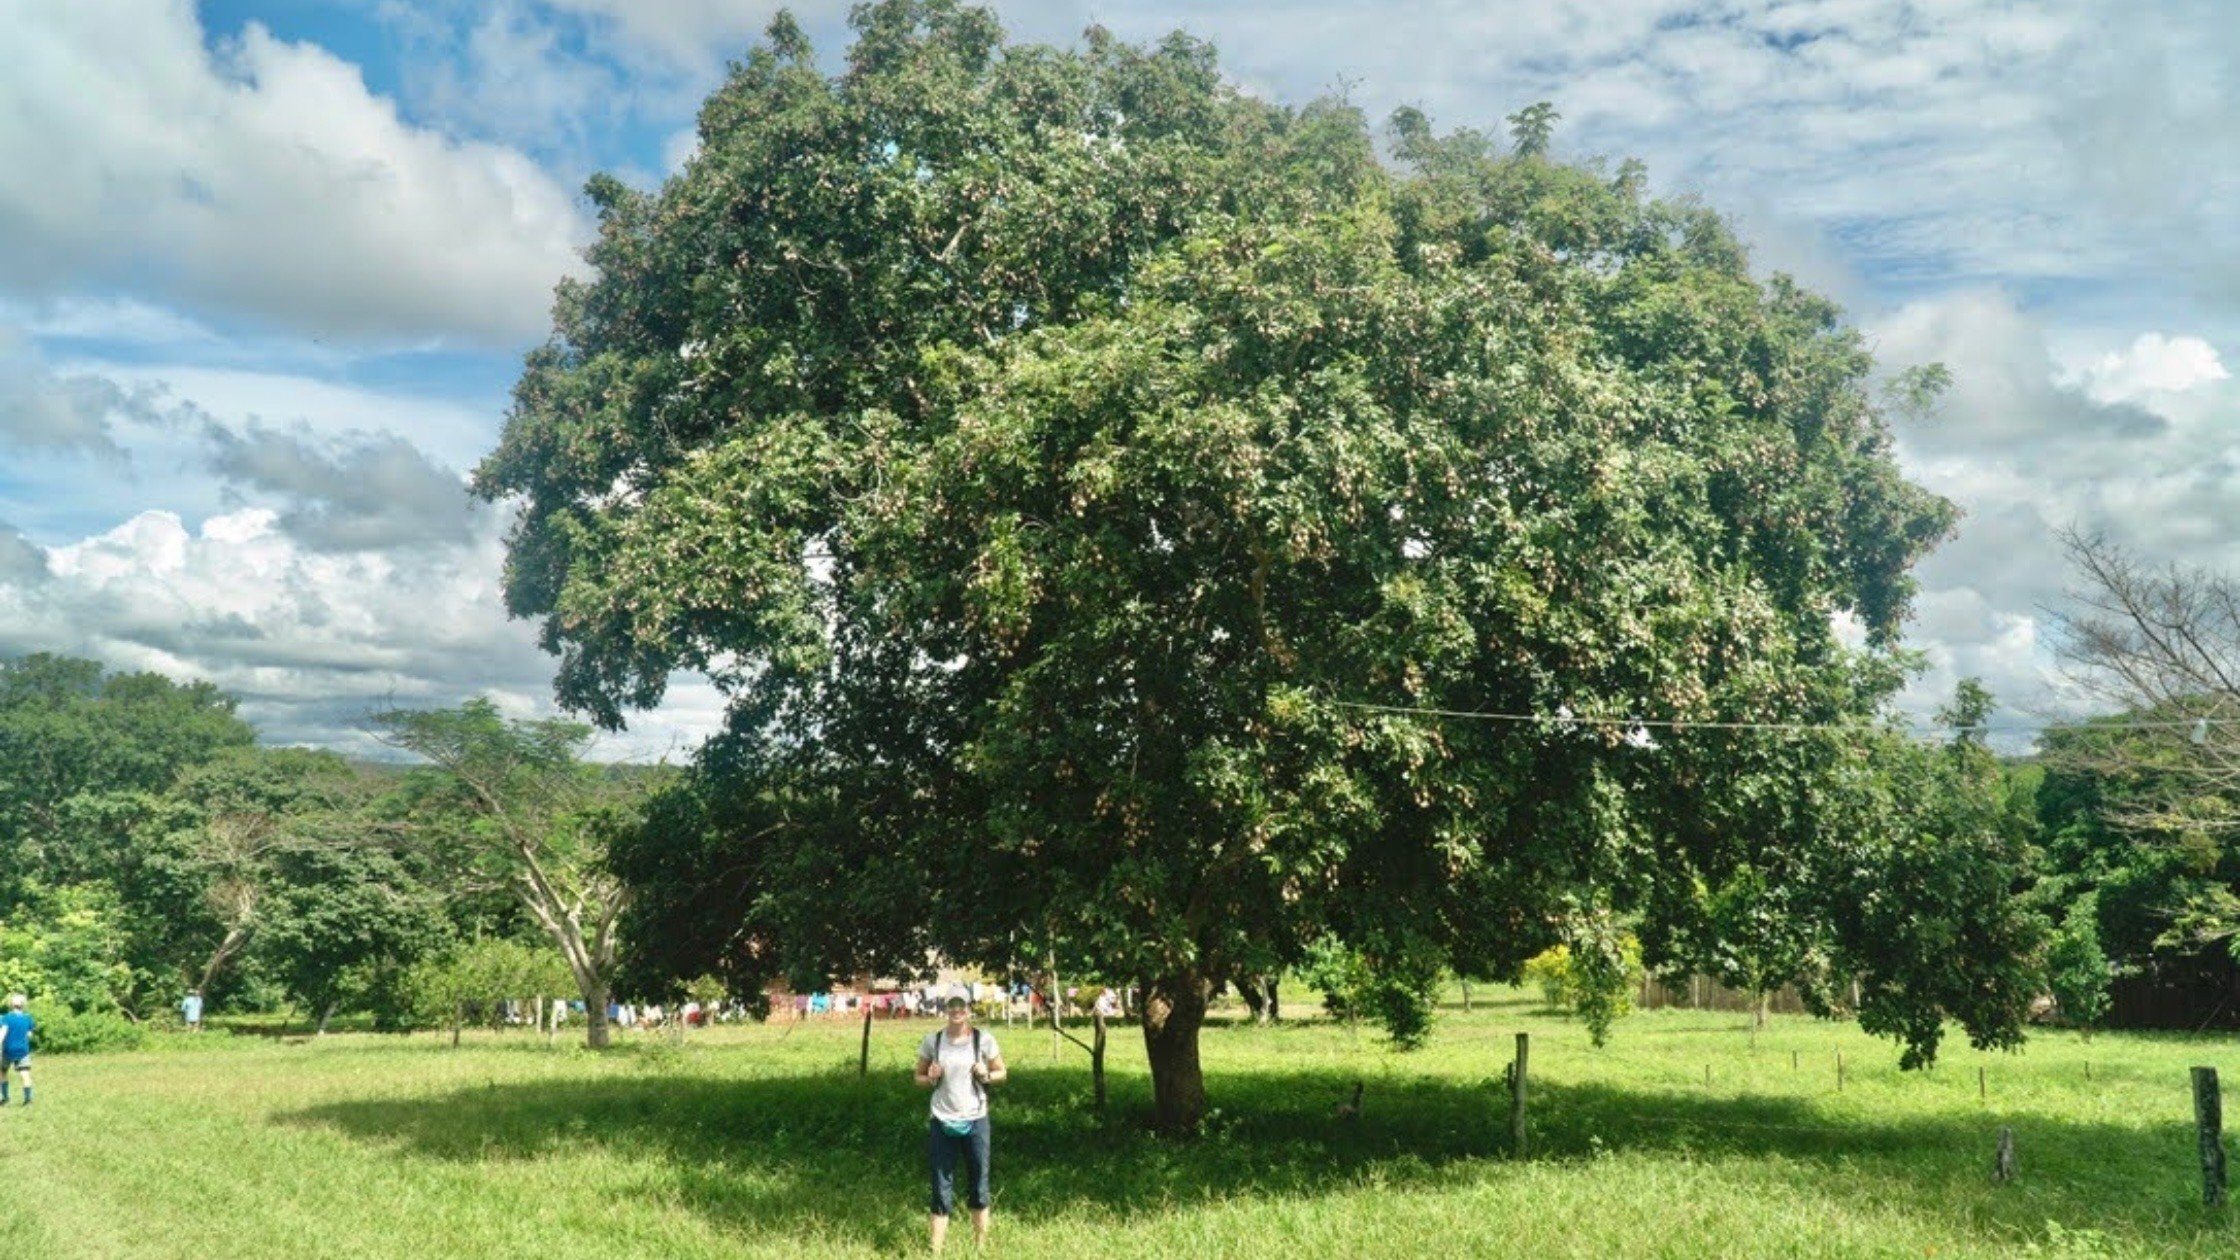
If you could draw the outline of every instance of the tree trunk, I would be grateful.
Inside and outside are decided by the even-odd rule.
[[[245,926],[235,926],[230,928],[218,947],[208,959],[201,972],[201,978],[193,991],[204,994],[210,993],[220,972],[246,942],[252,930]]]
[[[315,1035],[322,1036],[326,1035],[329,1023],[337,1005],[335,1002],[329,1002],[321,1008],[317,1021]]]
[[[587,1021],[586,1048],[597,1050],[607,1048],[609,1044],[608,1004],[609,994],[606,985],[584,985],[584,997]]]
[[[1278,997],[1278,976],[1274,973],[1248,975],[1238,980],[1236,985],[1255,1023],[1262,1025],[1272,1024],[1281,1018]]]
[[[1105,1058],[1107,1046],[1106,1018],[1101,1005],[1093,1014],[1093,1041],[1091,1051],[1092,1072],[1095,1106],[1100,1113],[1104,1111],[1107,1094],[1105,1072]]]
[[[1155,1125],[1160,1132],[1172,1136],[1195,1135],[1207,1107],[1199,1051],[1199,1035],[1214,986],[1208,976],[1183,971],[1144,983],[1141,1009],[1146,1048],[1153,1079],[1155,1102]]]
[[[872,1030],[872,1006],[867,996],[862,1002],[862,1010],[863,1014],[859,1063],[859,1077],[868,1078],[868,1064]]]
[[[1753,1010],[1753,1031],[1762,1030],[1767,1024],[1770,1007],[1771,995],[1770,990],[1761,989],[1756,992]]]

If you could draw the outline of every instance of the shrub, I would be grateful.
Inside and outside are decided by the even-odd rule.
[[[1576,951],[1568,944],[1558,944],[1527,961],[1523,970],[1527,981],[1539,987],[1549,1009],[1581,1018],[1587,1025],[1592,1043],[1601,1046],[1615,1022],[1632,1011],[1633,991],[1643,978],[1641,947],[1634,933],[1580,932]]]
[[[2047,981],[2064,1020],[2087,1032],[2105,1016],[2110,1005],[2111,967],[2098,935],[2096,899],[2088,894],[2071,907],[2060,930],[2053,937],[2047,957]]]
[[[1571,994],[1575,983],[1568,946],[1559,944],[1543,951],[1526,962],[1523,971],[1526,982],[1540,989],[1546,1009],[1567,1014],[1572,1010]]]
[[[75,1012],[66,1007],[58,1007],[51,1011],[33,1012],[37,1022],[33,1044],[35,1054],[71,1054],[134,1050],[145,1046],[149,1036],[144,1028],[115,1013],[95,1011]]]
[[[1381,1025],[1398,1049],[1415,1050],[1427,1043],[1432,1029],[1433,1000],[1442,973],[1429,951],[1390,945],[1375,956],[1348,946],[1333,936],[1325,936],[1310,945],[1300,972],[1302,980],[1323,993],[1325,1009],[1334,1017],[1351,1021],[1364,1015]]]

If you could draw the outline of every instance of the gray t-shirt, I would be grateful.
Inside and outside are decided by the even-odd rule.
[[[970,1034],[961,1042],[951,1041],[945,1028],[927,1034],[919,1047],[918,1062],[924,1064],[938,1059],[944,1073],[932,1090],[931,1113],[936,1120],[959,1122],[976,1120],[987,1114],[986,1086],[973,1079],[971,1071],[974,1061],[974,1038]],[[979,1061],[989,1063],[1001,1056],[994,1035],[983,1030],[977,1030]]]

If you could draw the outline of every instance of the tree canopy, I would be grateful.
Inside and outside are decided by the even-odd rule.
[[[477,698],[450,710],[389,710],[375,717],[382,739],[430,763],[407,779],[408,819],[419,826],[459,886],[502,891],[512,896],[559,952],[585,1004],[587,1045],[598,1049],[608,1044],[607,1008],[618,966],[618,926],[626,898],[604,859],[612,834],[629,828],[644,785],[625,774],[598,770],[580,759],[592,732],[579,722],[506,719],[489,699]]]
[[[1696,890],[1764,872],[1831,938],[1863,940],[1863,908],[1834,894],[1829,865],[1792,852],[1878,807],[1872,843],[1898,844],[1896,797],[1867,785],[1872,742],[1634,729],[1626,721],[1857,723],[1894,689],[1911,563],[1950,529],[1955,511],[1895,468],[1866,348],[1826,299],[1749,271],[1746,249],[1713,211],[1647,196],[1639,168],[1566,165],[1551,156],[1552,108],[1520,111],[1513,148],[1402,112],[1387,163],[1360,112],[1340,100],[1281,106],[1230,87],[1211,47],[1181,34],[1140,49],[1093,28],[1075,50],[1008,44],[989,13],[941,0],[860,5],[844,73],[827,78],[784,15],[702,108],[697,155],[656,191],[597,177],[593,277],[561,286],[550,341],[527,356],[502,441],[476,473],[480,494],[520,500],[505,589],[514,614],[540,619],[562,700],[610,726],[658,698],[675,670],[705,671],[733,703],[667,820],[617,848],[657,949],[680,978],[719,962],[741,979],[942,953],[991,966],[1055,953],[1069,969],[1139,982],[1161,1123],[1187,1129],[1204,1106],[1195,1040],[1207,998],[1224,977],[1275,970],[1327,935],[1420,987],[1443,965],[1503,977],[1550,943],[1614,950],[1616,916],[1691,914]],[[1993,1039],[2013,1016],[2004,988],[1929,988],[1883,1026],[1930,1054],[1944,1014]]]

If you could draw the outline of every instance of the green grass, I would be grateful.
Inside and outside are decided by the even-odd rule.
[[[2228,1039],[2042,1033],[2017,1056],[1951,1049],[1934,1073],[1900,1074],[1893,1049],[1843,1026],[1781,1016],[1752,1044],[1743,1016],[1689,1012],[1637,1014],[1598,1052],[1574,1023],[1538,1016],[1522,994],[1498,993],[1467,1016],[1449,1007],[1430,1049],[1408,1056],[1323,1021],[1209,1028],[1203,1049],[1216,1112],[1203,1141],[1173,1145],[1142,1134],[1150,1094],[1138,1042],[1116,1035],[1111,1113],[1092,1111],[1085,1057],[1070,1045],[1053,1061],[1049,1034],[999,1028],[1015,1077],[996,1098],[997,1255],[1025,1257],[1174,1256],[1774,1256],[2234,1255],[2240,1241],[2229,1214],[2200,1207],[2187,1068],[2208,1062],[2240,1081],[2240,1058]],[[870,1081],[855,1076],[856,1025],[838,1022],[697,1032],[681,1050],[641,1033],[620,1051],[594,1056],[524,1034],[474,1034],[455,1052],[445,1036],[171,1037],[146,1053],[40,1060],[40,1104],[0,1115],[15,1236],[44,1256],[232,1256],[815,1257],[910,1253],[922,1249],[924,1097],[907,1082],[908,1057],[930,1020],[877,1026]],[[1519,1029],[1532,1032],[1533,1160],[1507,1159],[1507,1097],[1497,1082]],[[1988,1177],[1999,1126],[2015,1128],[2022,1176],[2002,1187]],[[1358,1124],[1330,1114],[1358,1078],[1366,1086]]]

